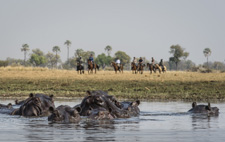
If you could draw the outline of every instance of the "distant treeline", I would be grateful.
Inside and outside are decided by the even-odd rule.
[[[95,51],[84,51],[83,49],[79,49],[75,50],[73,57],[69,57],[69,48],[72,43],[68,39],[64,44],[66,45],[68,53],[67,54],[67,60],[64,62],[61,61],[60,52],[61,51],[59,46],[55,46],[52,48],[52,52],[45,53],[39,49],[33,49],[30,54],[27,54],[30,50],[28,44],[23,44],[21,50],[24,54],[24,60],[11,58],[9,57],[5,60],[0,60],[0,67],[13,66],[21,66],[44,67],[62,69],[72,69],[76,68],[78,58],[81,58],[82,63],[86,68],[88,57],[92,54],[94,58],[94,62],[98,64],[102,69],[111,70],[111,62],[115,61],[118,57],[120,59],[122,64],[126,67],[123,68],[126,70],[130,70],[133,57],[132,58],[123,51],[117,51],[112,57],[111,55],[112,47],[109,45],[104,48],[106,54],[104,53],[100,54],[96,56]],[[207,59],[207,61],[201,65],[196,66],[196,64],[190,60],[186,60],[190,53],[183,51],[186,50],[179,45],[171,45],[169,53],[173,55],[168,59],[164,59],[161,57],[155,57],[155,62],[153,63],[158,63],[162,59],[164,60],[164,64],[168,70],[183,70],[196,71],[203,70],[207,69],[209,72],[209,69],[220,70],[225,71],[225,64],[221,62],[215,61],[217,62],[209,62],[208,59],[212,52],[209,48],[204,48],[203,53]],[[150,57],[142,57],[144,61],[144,64],[151,63]],[[136,60],[140,59],[136,56]],[[28,55],[28,59],[27,56]]]

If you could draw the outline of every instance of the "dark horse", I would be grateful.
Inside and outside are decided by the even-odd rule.
[[[149,68],[150,72],[151,75],[153,70],[155,73],[155,66],[153,64],[147,63],[147,67]]]
[[[137,71],[138,66],[136,66],[136,65],[133,61],[131,64],[131,69],[133,74],[134,72],[136,75]]]
[[[143,69],[144,71],[145,64],[139,64],[137,70],[139,73],[143,74]]]
[[[95,75],[96,73],[97,68],[99,71],[99,66],[98,65],[94,63],[94,65],[88,58],[88,74],[90,70],[91,72],[89,73],[93,73],[93,68],[95,71]]]
[[[116,74],[117,72],[118,71],[123,73],[123,65],[121,64],[119,68],[118,66],[115,62],[111,62],[111,64],[114,68]]]
[[[77,63],[77,72],[78,74],[81,73],[79,74],[84,74],[84,67],[79,63]]]

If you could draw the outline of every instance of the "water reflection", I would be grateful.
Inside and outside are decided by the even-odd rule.
[[[218,118],[218,115],[210,116],[202,114],[193,114],[192,116],[191,114],[192,121],[191,125],[192,124],[193,129],[197,130],[198,129],[208,129],[212,128],[212,124],[214,129],[216,126],[217,128],[217,123],[214,122],[217,122]]]

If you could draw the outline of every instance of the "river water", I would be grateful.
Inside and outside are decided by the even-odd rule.
[[[141,102],[140,106],[141,113],[139,117],[130,118],[128,119],[118,119],[111,121],[106,121],[88,122],[84,119],[78,124],[52,124],[47,121],[47,117],[37,118],[27,118],[19,116],[12,116],[4,114],[0,114],[0,141],[21,141],[25,142],[60,141],[80,141],[84,142],[101,141],[124,141],[131,142],[135,141],[146,142],[152,141],[153,142],[169,142],[173,141],[192,142],[194,141],[199,142],[225,142],[225,103],[212,103],[211,106],[217,106],[220,110],[219,116],[213,116],[209,117],[204,115],[193,115],[186,113],[191,107],[191,102]],[[56,106],[63,104],[64,105],[74,106],[81,102],[81,100],[72,100],[68,101],[55,101]],[[14,101],[12,100],[0,100],[0,104],[7,104]]]

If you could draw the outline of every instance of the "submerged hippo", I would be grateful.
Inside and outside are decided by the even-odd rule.
[[[50,107],[50,110],[52,114],[49,116],[48,117],[48,121],[56,122],[67,123],[76,123],[80,121],[81,119],[79,113],[76,109],[70,107],[70,106],[65,105],[61,105],[56,108],[56,109],[52,107]]]
[[[114,115],[113,117],[111,113],[110,115],[110,112],[102,108],[100,109],[94,109],[90,111],[89,112],[88,117],[86,118],[93,120],[111,120],[115,118]]]
[[[210,103],[207,104],[209,105],[197,105],[196,101],[195,103],[194,101],[192,104],[192,109],[191,109],[187,112],[194,113],[200,113],[212,115],[218,115],[219,113],[219,109],[216,107],[211,107]]]
[[[12,108],[12,104],[10,102],[8,105],[2,104],[0,104],[0,109],[5,109],[3,108],[7,109],[11,109]]]
[[[49,108],[51,107],[55,108],[53,97],[53,95],[49,96],[42,94],[35,94],[35,95],[31,93],[29,97],[29,98],[25,99],[27,100],[22,101],[20,108],[14,110],[11,114],[12,115],[32,116],[48,116],[52,113],[49,112]]]

